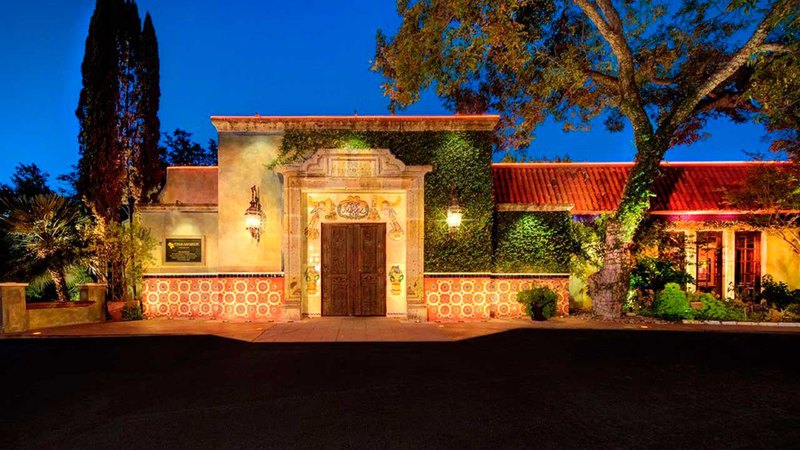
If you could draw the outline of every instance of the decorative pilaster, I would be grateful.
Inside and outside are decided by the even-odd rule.
[[[284,198],[285,204],[283,224],[284,229],[283,236],[283,252],[286,280],[286,298],[284,318],[290,321],[300,320],[302,316],[302,283],[303,263],[302,234],[303,230],[302,213],[301,182],[293,173],[284,173]]]
[[[411,178],[408,191],[407,214],[408,230],[407,253],[408,276],[407,283],[407,316],[409,320],[428,321],[428,312],[424,295],[424,175],[428,170],[418,170],[416,176]]]

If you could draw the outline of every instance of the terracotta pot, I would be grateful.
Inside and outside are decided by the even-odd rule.
[[[127,305],[127,301],[108,301],[106,304],[108,312],[110,316],[112,321],[122,321],[122,309]]]

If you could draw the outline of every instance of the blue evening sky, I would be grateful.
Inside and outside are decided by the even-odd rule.
[[[160,46],[162,96],[160,114],[163,132],[180,127],[194,133],[201,144],[217,135],[208,118],[212,115],[312,115],[387,114],[387,100],[382,96],[380,75],[369,71],[374,53],[376,29],[395,31],[399,23],[394,0],[298,0],[288,1],[224,0],[137,0],[142,16],[146,10],[152,14]],[[5,182],[17,164],[35,162],[54,177],[69,170],[77,160],[77,121],[74,114],[81,85],[80,66],[94,0],[44,0],[25,2],[5,0],[3,5],[4,21],[0,39],[0,182]],[[535,157],[569,155],[576,161],[623,161],[632,159],[633,148],[630,130],[612,135],[597,125],[589,132],[563,133],[559,124],[547,123],[540,128],[529,152]],[[692,146],[674,149],[666,157],[670,160],[747,160],[744,151],[767,151],[763,128],[758,125],[734,125],[721,120],[708,127],[712,137]],[[448,113],[433,94],[401,113],[406,114],[437,114]]]

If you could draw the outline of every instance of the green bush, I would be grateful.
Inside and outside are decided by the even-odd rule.
[[[702,320],[725,320],[729,321],[736,320],[744,320],[744,313],[730,305],[727,304],[708,293],[702,293],[696,300],[702,303],[701,309],[695,313],[695,318]]]
[[[655,316],[663,319],[677,321],[684,319],[690,319],[694,318],[694,310],[691,308],[687,294],[680,287],[677,283],[668,283],[663,290],[656,295],[654,303],[654,310]]]
[[[675,283],[681,285],[693,282],[693,277],[689,274],[678,267],[671,261],[652,257],[644,257],[638,260],[631,273],[631,288],[635,290],[649,290],[655,292],[662,291],[668,283]]]
[[[789,315],[791,319],[796,320],[800,319],[800,303],[795,303],[790,305],[785,309],[785,313]]]
[[[541,321],[546,320],[553,316],[556,310],[557,295],[553,290],[546,287],[538,287],[521,291],[517,295],[517,301],[523,304],[526,312],[532,319]]]
[[[141,310],[138,305],[125,305],[122,310],[121,313],[122,318],[124,321],[143,320],[143,315]]]
[[[800,303],[800,289],[790,290],[788,285],[784,282],[775,281],[771,275],[765,275],[762,279],[761,285],[762,291],[756,295],[756,301],[765,301],[769,304],[780,309],[786,309],[789,305]]]
[[[568,212],[498,212],[496,218],[496,234],[495,267],[498,272],[520,273],[529,272],[552,273],[566,273],[570,271],[570,263],[572,256],[581,253],[581,246],[573,229],[573,222]]]

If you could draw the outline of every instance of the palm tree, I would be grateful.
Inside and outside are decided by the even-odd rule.
[[[84,245],[81,230],[86,223],[86,219],[77,206],[69,200],[56,194],[41,194],[30,197],[4,198],[7,214],[0,216],[0,224],[6,229],[11,241],[12,249],[22,263],[42,267],[50,274],[55,284],[58,301],[69,301],[66,277],[67,268],[79,262],[83,254]]]

